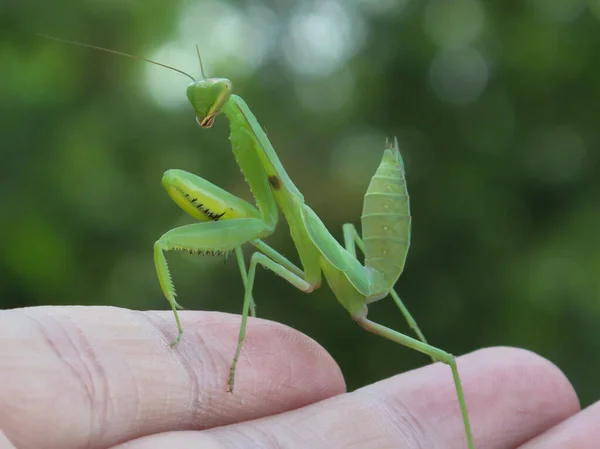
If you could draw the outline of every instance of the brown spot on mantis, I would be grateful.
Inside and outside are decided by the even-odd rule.
[[[281,183],[280,179],[276,176],[274,175],[272,175],[268,177],[268,180],[270,184],[275,190],[279,190],[281,187]]]

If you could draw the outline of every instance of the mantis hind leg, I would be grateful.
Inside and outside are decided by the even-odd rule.
[[[364,252],[364,246],[362,238],[359,235],[354,225],[349,223],[343,225],[343,231],[345,246],[346,250],[356,258],[356,251],[355,247],[358,246],[359,249]],[[390,289],[390,294],[395,303],[400,310],[407,322],[409,326],[415,333],[421,342],[428,344],[427,340],[421,331],[414,318],[398,295],[394,289]],[[434,357],[432,357],[433,362],[439,361]]]
[[[242,317],[236,350],[230,370],[228,385],[228,391],[233,392],[235,377],[235,373],[245,336],[248,314],[253,303],[252,294],[257,265],[261,265],[265,268],[280,276],[297,288],[308,293],[315,288],[300,276],[286,267],[282,264],[259,252],[255,252],[252,256],[250,262],[245,289]]]
[[[455,357],[451,354],[440,349],[376,323],[369,320],[365,317],[355,317],[355,321],[366,330],[370,332],[425,354],[436,360],[448,365],[451,369],[457,394],[469,449],[475,449],[468,412],[461,380],[459,375]]]

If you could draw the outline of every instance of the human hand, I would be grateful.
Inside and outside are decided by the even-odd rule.
[[[39,307],[0,312],[0,427],[7,438],[0,437],[0,449],[11,448],[61,449],[90,448],[136,449],[323,448],[385,448],[466,449],[463,426],[449,367],[438,363],[405,373],[346,394],[344,380],[337,365],[319,344],[294,330],[277,323],[256,319],[249,319],[246,342],[238,367],[234,394],[226,393],[228,371],[237,340],[240,317],[221,313],[181,312],[186,336],[175,349],[168,348],[172,329],[171,312],[139,312],[107,307]],[[576,394],[563,374],[549,362],[527,351],[494,347],[458,358],[477,449],[549,449],[571,447],[581,449],[597,447],[596,429],[600,413],[598,404],[580,413]]]

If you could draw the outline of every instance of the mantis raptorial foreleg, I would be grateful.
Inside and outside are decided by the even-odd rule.
[[[182,308],[175,299],[175,291],[164,253],[165,251],[176,250],[186,251],[195,254],[209,253],[214,254],[235,250],[264,231],[264,224],[258,219],[237,219],[228,221],[217,221],[193,224],[173,229],[165,234],[155,243],[154,252],[154,257],[160,284],[165,295],[169,301],[175,315],[178,328],[178,335],[171,345],[177,345],[183,333],[178,314],[176,310]],[[230,242],[228,246],[215,245],[215,239]],[[238,240],[231,240],[231,233],[236,233]],[[250,298],[250,302],[252,305],[254,299]],[[245,273],[240,266],[241,273]],[[242,274],[242,279],[246,275]]]
[[[175,291],[164,253],[165,251],[178,250],[188,251],[193,254],[219,254],[235,251],[244,286],[248,283],[246,269],[241,247],[245,243],[271,233],[274,227],[263,220],[259,211],[250,204],[202,178],[180,170],[169,170],[163,177],[163,184],[171,197],[188,213],[202,222],[180,227],[167,232],[154,245],[154,258],[160,285],[173,310],[178,328],[178,334],[175,340],[170,343],[172,347],[180,341],[183,331],[177,311],[180,307],[175,298]],[[255,314],[254,300],[251,296],[249,306],[251,314]]]

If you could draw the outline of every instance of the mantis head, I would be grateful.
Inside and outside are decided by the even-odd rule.
[[[215,117],[221,112],[222,107],[226,104],[230,97],[232,92],[232,84],[230,80],[223,78],[210,78],[192,82],[187,88],[186,94],[196,113],[197,121],[202,128],[209,128],[213,125]]]

